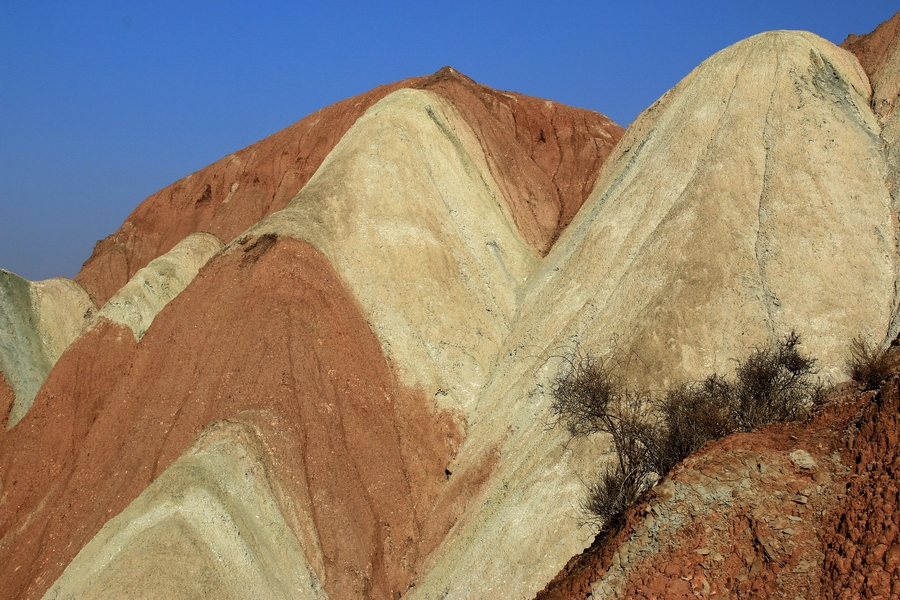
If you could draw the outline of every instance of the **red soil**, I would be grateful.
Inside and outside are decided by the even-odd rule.
[[[0,466],[5,494],[0,502],[0,575],[7,597],[38,598],[109,518],[119,513],[188,447],[205,426],[230,417],[253,423],[266,439],[268,463],[290,524],[312,517],[324,557],[324,585],[330,597],[388,597],[407,588],[460,509],[432,511],[434,506],[456,506],[452,496],[470,497],[472,489],[450,489],[445,469],[460,439],[459,426],[449,414],[434,414],[428,400],[398,384],[358,305],[325,258],[303,241],[265,237],[234,246],[201,270],[194,282],[161,312],[139,345],[129,330],[106,322],[83,336],[64,353],[28,414],[0,443]]]
[[[657,543],[661,549],[629,561],[620,597],[637,598],[753,597],[900,598],[900,376],[883,383],[880,393],[855,394],[851,392],[809,422],[777,425],[749,434],[738,434],[713,443],[686,460],[667,478],[673,485],[655,489],[644,501],[626,511],[622,523],[606,536],[599,536],[586,552],[574,558],[537,597],[542,599],[589,598],[592,584],[608,573],[627,541],[635,539],[647,549]],[[692,514],[689,506],[681,509],[688,522],[659,531],[655,539],[646,538],[641,525],[654,516],[659,523],[668,490],[710,487],[710,481],[731,486],[728,501],[706,514]],[[724,474],[738,472],[749,456],[768,474],[728,483]],[[817,463],[814,469],[793,468],[783,458],[797,447],[807,450]],[[739,489],[751,487],[749,504]],[[840,453],[840,464],[832,459]]]
[[[880,24],[873,32],[863,35],[850,34],[840,46],[856,55],[861,65],[872,83],[881,68],[889,58],[891,49],[900,39],[900,11],[890,19]]]
[[[390,93],[403,87],[428,89],[447,97],[460,111],[480,139],[493,174],[504,193],[524,238],[543,254],[580,207],[593,186],[599,168],[623,133],[623,129],[599,113],[567,107],[535,98],[496,91],[476,83],[447,67],[430,77],[413,78],[380,87],[317,111],[286,129],[229,156],[173,184],[144,200],[115,233],[98,242],[76,279],[100,307],[137,271],[191,233],[204,230],[228,242],[264,216],[281,209],[299,192],[346,131],[372,105]]]
[[[880,392],[862,412],[853,435],[843,453],[843,462],[851,468],[842,503],[825,532],[825,555],[823,579],[823,598],[844,600],[852,598],[900,598],[900,462],[900,377],[883,384]]]

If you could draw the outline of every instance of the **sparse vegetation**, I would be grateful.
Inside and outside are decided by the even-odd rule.
[[[851,341],[850,356],[846,364],[846,373],[865,390],[874,390],[879,388],[882,382],[890,375],[891,365],[887,350],[871,344],[864,337],[860,336]]]
[[[739,363],[733,381],[715,374],[700,382],[692,382],[668,391],[655,400],[652,394],[627,388],[615,370],[616,362],[576,352],[566,358],[552,388],[554,424],[563,424],[573,437],[603,433],[610,435],[614,459],[602,468],[598,479],[588,485],[588,494],[582,505],[593,523],[603,528],[679,462],[711,441],[737,431],[748,431],[776,422],[790,421],[801,417],[820,399],[822,388],[816,377],[815,361],[799,351],[800,337],[793,331],[771,347],[754,350],[746,360]]]

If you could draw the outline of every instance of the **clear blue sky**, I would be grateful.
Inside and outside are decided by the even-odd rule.
[[[430,73],[447,64],[489,86],[534,95],[602,112],[624,126],[704,59],[724,47],[758,32],[774,29],[808,29],[838,44],[850,33],[867,33],[900,8],[890,1],[747,1],[455,2],[46,2],[3,0],[0,4],[0,266],[33,280],[56,276],[74,276],[97,240],[113,232],[140,201],[158,189],[329,104],[387,82]]]

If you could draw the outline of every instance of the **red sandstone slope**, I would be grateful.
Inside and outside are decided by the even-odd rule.
[[[840,46],[856,55],[860,63],[870,80],[874,80],[879,72],[884,66],[891,53],[891,49],[900,42],[900,11],[890,19],[882,23],[873,31],[867,34],[861,35],[850,34]]]
[[[737,597],[830,598],[887,597],[900,593],[900,508],[898,494],[900,419],[900,377],[885,383],[879,393],[855,394],[850,392],[809,422],[773,426],[754,433],[733,435],[709,445],[677,467],[664,483],[651,491],[645,501],[625,512],[624,525],[574,559],[538,597],[543,599],[580,598],[596,597],[653,598]]]
[[[395,90],[405,87],[433,90],[449,99],[469,122],[483,146],[491,171],[504,193],[525,240],[544,254],[587,197],[599,168],[623,134],[622,128],[598,113],[517,94],[499,92],[476,83],[447,66],[430,77],[413,78],[375,88],[369,92],[324,108],[283,130],[195,173],[145,199],[114,234],[98,242],[76,279],[100,306],[141,268],[191,233],[207,230],[227,243],[261,218],[284,207],[305,184],[346,131],[373,104]]]
[[[39,597],[110,517],[120,512],[190,445],[204,427],[221,419],[236,418],[255,423],[268,434],[269,466],[284,495],[279,499],[289,520],[311,513],[324,558],[324,587],[331,597],[386,597],[407,587],[424,557],[449,526],[453,511],[432,513],[437,497],[447,484],[444,469],[460,436],[451,416],[434,414],[421,396],[398,385],[357,303],[323,256],[306,243],[265,237],[239,245],[207,264],[192,284],[157,316],[153,326],[137,346],[129,329],[109,324],[92,329],[65,352],[26,417],[9,433],[0,448],[4,501],[0,507],[0,577],[7,597]]]

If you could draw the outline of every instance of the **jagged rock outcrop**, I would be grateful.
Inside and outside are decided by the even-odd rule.
[[[2,414],[3,428],[14,426],[29,409],[37,392],[61,354],[89,323],[96,308],[84,290],[74,281],[62,278],[31,282],[8,271],[0,270],[0,359],[0,375],[4,376],[0,387],[9,386],[13,393],[0,391],[0,408],[6,409]]]

